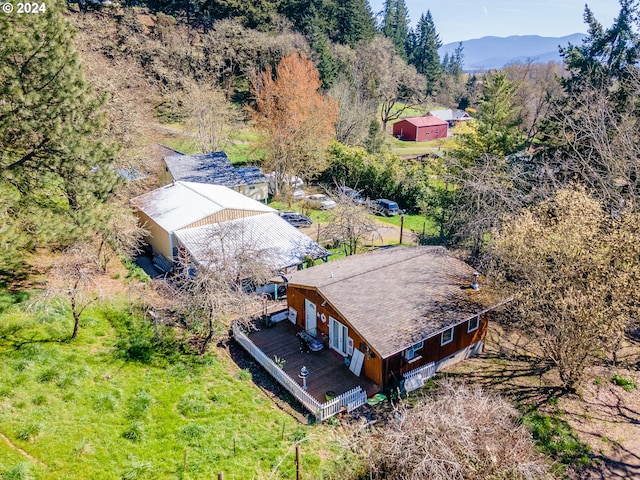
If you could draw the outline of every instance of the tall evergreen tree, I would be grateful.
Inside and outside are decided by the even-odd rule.
[[[72,44],[73,32],[65,20],[59,4],[48,2],[46,12],[32,15],[0,15],[0,29],[3,33],[3,41],[0,46],[0,201],[5,227],[0,230],[0,237],[12,231],[21,230],[24,243],[16,245],[1,238],[5,253],[23,247],[36,246],[47,240],[61,243],[85,231],[92,219],[88,207],[104,200],[114,188],[116,177],[109,164],[114,152],[99,141],[102,119],[98,111],[101,102],[93,96],[90,88],[83,78],[81,65]]]
[[[383,23],[381,27],[382,33],[391,40],[398,55],[407,61],[408,55],[408,48],[410,43],[409,38],[409,23],[408,10],[404,0],[385,0]]]
[[[563,85],[568,94],[578,93],[589,87],[608,88],[617,85],[616,91],[611,94],[622,102],[626,100],[625,82],[635,76],[638,70],[637,66],[640,59],[640,36],[637,32],[638,22],[638,0],[620,0],[621,9],[612,26],[606,29],[597,21],[589,8],[585,6],[584,20],[588,27],[588,33],[587,37],[580,46],[569,45],[560,52],[571,75],[563,80]]]
[[[442,63],[443,68],[445,73],[453,76],[457,78],[463,73],[464,56],[463,52],[464,48],[462,42],[460,42],[452,54],[450,56],[447,51],[444,57]]]
[[[438,50],[442,45],[436,30],[430,11],[425,14],[422,14],[415,30],[410,33],[411,42],[409,53],[409,62],[415,66],[417,71],[425,76],[427,80],[427,95],[432,95],[436,89],[443,72],[443,68],[439,58]]]
[[[334,9],[335,13],[335,21],[336,29],[332,36],[334,41],[354,47],[358,42],[371,40],[375,34],[375,22],[369,4],[367,0],[336,0],[337,8]]]
[[[480,112],[474,124],[475,128],[471,128],[457,137],[454,155],[464,164],[472,164],[479,158],[487,155],[502,159],[509,155],[518,151],[522,146],[524,137],[519,127],[521,120],[519,113],[521,109],[515,103],[515,85],[506,78],[506,74],[500,72],[486,75],[480,101]]]
[[[561,81],[565,93],[553,103],[551,114],[541,130],[540,141],[546,146],[537,150],[535,159],[547,175],[551,186],[573,183],[587,185],[591,192],[608,203],[612,210],[634,209],[640,204],[640,137],[638,133],[640,126],[640,109],[638,103],[640,92],[640,37],[637,33],[638,23],[638,0],[620,0],[620,11],[612,26],[605,29],[586,6],[584,18],[588,26],[588,35],[580,46],[570,46],[561,51],[570,74]]]
[[[316,66],[324,89],[330,89],[338,74],[338,66],[329,49],[327,37],[322,32],[317,32],[312,35],[310,44],[317,54]]]

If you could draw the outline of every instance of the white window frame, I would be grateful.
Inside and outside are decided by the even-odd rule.
[[[441,333],[441,346],[443,346],[452,342],[454,338],[454,331],[455,327],[452,327],[446,330]],[[449,340],[445,341],[445,337],[444,336],[446,332],[451,332],[451,336]]]
[[[468,326],[467,333],[475,331],[479,328],[479,325],[480,321],[479,316],[477,316],[470,318],[468,322]],[[472,321],[474,321],[475,319],[475,327],[472,328]]]
[[[406,361],[410,361],[415,359],[419,356],[415,353],[419,350],[422,349],[424,345],[424,340],[413,345],[407,349],[403,352],[403,357]]]

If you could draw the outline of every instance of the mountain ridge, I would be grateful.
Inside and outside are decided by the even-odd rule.
[[[559,47],[565,47],[570,44],[575,45],[581,44],[586,35],[582,33],[576,33],[560,37],[545,37],[537,35],[520,35],[505,37],[489,36],[457,42],[453,42],[442,46],[438,51],[442,59],[447,53],[451,55],[461,42],[464,56],[463,69],[467,71],[498,69],[512,63],[523,63],[531,61],[538,63],[556,62],[561,63],[562,59],[559,53]]]

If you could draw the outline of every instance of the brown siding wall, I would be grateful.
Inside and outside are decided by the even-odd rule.
[[[441,360],[461,350],[486,337],[489,317],[487,313],[481,315],[478,329],[472,332],[467,332],[468,326],[468,322],[457,325],[454,330],[454,337],[453,341],[441,347],[441,335],[439,334],[424,341],[424,347],[416,353],[421,357],[408,362],[402,358],[402,352],[386,359],[384,367],[384,381],[383,388],[387,388],[394,385],[402,379],[402,375],[423,365]]]
[[[303,329],[306,327],[305,322],[305,298],[312,302],[316,305],[317,313],[317,337],[325,342],[325,347],[329,349],[329,316],[334,318],[348,328],[348,336],[353,339],[354,349],[359,349],[360,345],[366,343],[364,339],[360,337],[350,324],[327,302],[324,307],[322,304],[325,300],[315,289],[311,289],[289,286],[287,292],[287,300],[288,306],[296,310],[297,314],[297,318],[296,323]],[[361,373],[378,384],[382,385],[382,361],[379,355],[375,353],[368,358],[365,356]],[[323,313],[326,317],[326,323],[320,321]]]

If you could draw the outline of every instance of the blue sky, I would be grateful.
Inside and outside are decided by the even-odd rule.
[[[443,44],[488,36],[506,37],[513,35],[538,35],[552,37],[559,37],[579,32],[586,33],[586,27],[583,20],[584,7],[587,3],[598,21],[606,27],[610,26],[620,10],[618,0],[443,0],[431,2],[423,0],[405,0],[410,14],[412,25],[416,23],[422,13],[430,10],[438,33]],[[369,0],[374,14],[382,10],[384,0]]]

